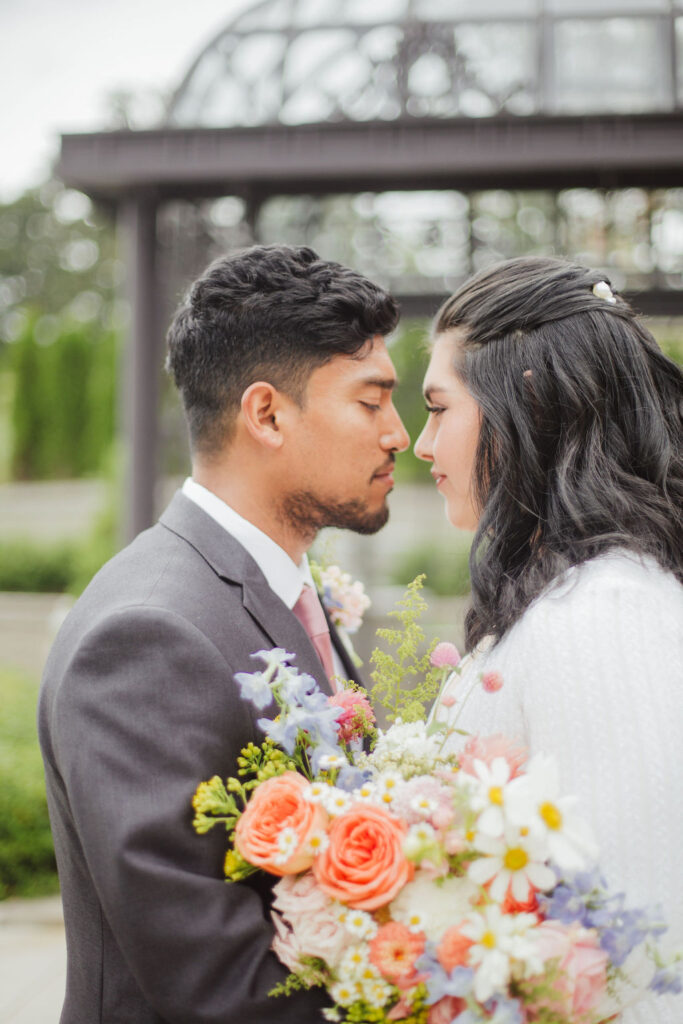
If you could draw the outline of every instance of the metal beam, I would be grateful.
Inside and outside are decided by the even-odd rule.
[[[158,447],[158,407],[160,364],[160,349],[157,313],[159,302],[156,268],[156,205],[152,199],[143,196],[127,198],[120,207],[120,226],[126,263],[126,291],[131,313],[128,337],[123,358],[123,422],[121,426],[125,463],[124,478],[122,538],[125,544],[154,522]]]
[[[159,198],[247,193],[257,200],[275,194],[288,194],[452,188],[468,191],[485,188],[644,187],[674,187],[683,184],[683,111],[656,114],[622,115],[505,117],[357,123],[218,129],[168,129],[149,131],[126,131],[63,136],[58,175],[68,184],[96,198],[115,201],[135,190],[152,189]]]

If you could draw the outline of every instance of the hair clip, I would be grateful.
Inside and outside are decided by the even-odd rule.
[[[616,304],[616,299],[609,284],[605,281],[600,281],[595,284],[592,289],[593,293],[596,297],[605,301],[611,304]]]

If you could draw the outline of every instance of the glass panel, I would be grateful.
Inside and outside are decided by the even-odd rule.
[[[522,115],[535,112],[538,102],[537,28],[535,24],[521,24],[510,23],[490,25],[460,25],[455,30],[457,54],[466,61],[460,93],[460,113],[466,116],[488,116],[503,110]]]
[[[284,29],[291,23],[291,5],[290,0],[270,0],[270,2],[261,2],[251,7],[235,18],[231,25],[236,31],[258,31],[266,29]]]
[[[378,24],[387,21],[402,20],[408,13],[409,0],[371,0],[347,0],[340,4],[340,20],[348,24],[361,24],[374,23]]]
[[[651,11],[657,13],[670,10],[670,0],[544,0],[546,12],[566,14],[618,15],[632,13],[647,13]]]
[[[665,287],[683,289],[683,189],[667,189],[654,194],[654,209],[652,219],[652,237],[654,262],[659,275],[660,283]]]
[[[683,104],[683,18],[677,18],[675,23],[676,35],[676,41],[677,89],[678,95],[677,97],[679,104]]]
[[[619,18],[602,21],[567,21],[556,23],[554,39],[554,94],[549,105],[557,111],[589,113],[598,111],[635,112],[672,107],[671,85],[668,71],[669,63],[665,36],[658,21]]]
[[[551,255],[555,251],[554,200],[552,194],[547,192],[512,192],[504,190],[492,190],[474,194],[471,198],[471,240],[473,269],[478,270],[501,260],[521,255]]]
[[[454,21],[466,19],[486,20],[493,17],[506,18],[522,15],[533,17],[538,14],[538,0],[414,0],[414,16],[428,20],[441,19],[445,21]]]

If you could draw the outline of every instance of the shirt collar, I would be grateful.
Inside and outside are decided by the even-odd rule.
[[[252,523],[241,516],[215,494],[191,478],[186,478],[181,492],[200,507],[242,545],[256,562],[271,588],[290,609],[295,606],[305,582],[314,587],[307,555],[303,555],[301,562],[297,566],[287,553],[270,537]]]

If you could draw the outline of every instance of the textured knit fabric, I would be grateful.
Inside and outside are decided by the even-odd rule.
[[[611,891],[625,891],[630,907],[650,907],[660,904],[670,928],[661,945],[666,949],[683,948],[683,587],[652,560],[616,550],[573,569],[543,593],[497,645],[484,644],[463,662],[462,675],[453,677],[444,691],[457,699],[451,709],[437,703],[434,713],[439,720],[451,719],[469,692],[457,727],[482,735],[500,733],[524,743],[532,754],[541,751],[553,754],[559,762],[562,793],[576,794],[601,846],[601,868]],[[621,1024],[683,1024],[683,996],[647,997],[622,1010]],[[480,685],[480,673],[497,670],[505,683],[497,693],[486,693]],[[459,737],[452,742],[459,747],[465,740]]]

